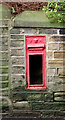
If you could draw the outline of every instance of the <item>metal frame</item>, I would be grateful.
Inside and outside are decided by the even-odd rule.
[[[45,36],[46,39],[47,39],[47,35],[46,34],[30,34],[28,35],[28,34],[24,35],[24,46],[25,46],[25,38],[26,38],[26,36],[42,36],[42,37]],[[48,87],[46,86],[46,80],[45,80],[45,87],[41,88],[37,86],[36,90],[45,90]],[[32,90],[33,89],[34,90],[34,88],[31,85],[28,84],[29,88],[26,88],[27,90]],[[25,55],[25,57],[24,58],[26,58],[26,52],[24,52],[25,54],[24,55]],[[26,66],[26,60],[25,60],[25,66]],[[26,51],[26,49],[23,50]],[[45,58],[46,58],[46,55],[45,55]],[[25,72],[26,72],[26,69],[25,69]],[[47,76],[46,74],[45,76]],[[25,47],[24,47],[25,48]],[[46,49],[47,49],[47,48]],[[40,53],[41,54],[41,53]],[[26,78],[26,77],[25,77]],[[46,79],[46,78],[45,79]],[[30,87],[31,86],[31,87]]]

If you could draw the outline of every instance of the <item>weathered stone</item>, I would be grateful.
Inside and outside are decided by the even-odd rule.
[[[1,68],[0,70],[0,74],[8,74],[8,68]]]
[[[64,69],[59,68],[58,71],[59,76],[60,75],[64,75],[65,77],[65,69],[63,68]]]
[[[19,65],[17,64],[21,65],[24,65],[24,57],[20,58],[11,58],[12,61],[12,65],[13,64]]]
[[[7,46],[2,45],[1,47],[0,45],[0,49],[3,51],[7,51],[8,50],[8,46],[6,45]]]
[[[42,100],[44,99],[41,94],[30,94],[29,96],[28,94],[27,100],[31,101],[32,99],[32,101],[37,100],[35,101]],[[44,95],[43,94],[43,96],[44,96]]]
[[[65,52],[55,52],[54,54],[54,58],[63,59],[65,58]]]
[[[8,22],[10,21],[7,20],[2,20],[4,19],[1,20],[0,18],[0,26],[8,26]]]
[[[39,32],[39,34],[57,34],[57,30],[53,29],[40,29]]]
[[[57,50],[58,48],[58,44],[54,43],[49,43],[48,45],[48,49],[51,50]]]
[[[53,82],[58,83],[59,82],[63,82],[63,78],[59,78],[59,76],[48,76],[48,82]]]
[[[54,91],[63,91],[63,84],[61,82],[61,85],[59,81],[58,83],[52,82],[48,82],[47,84],[48,90],[49,92]]]
[[[1,41],[2,39],[2,44],[5,45],[7,44],[8,40],[8,36],[2,36],[4,37],[0,38]]]
[[[0,59],[2,56],[2,59],[8,59],[8,53],[0,53]]]
[[[50,21],[47,17],[45,13],[46,12],[40,11],[25,11],[23,12],[17,16],[15,17],[14,22],[14,26],[17,27],[28,27],[26,28],[30,27],[34,27],[32,28],[36,27],[39,28],[37,27],[42,28],[53,28],[51,27],[58,28],[64,28],[65,26],[65,24],[59,23],[55,21],[54,23],[52,22],[50,22]]]
[[[24,49],[18,50],[12,49],[11,52],[11,56],[24,56]]]
[[[2,28],[0,28],[0,35],[2,35]]]
[[[25,75],[17,75],[19,76],[15,75],[17,76],[12,75],[12,81],[11,79],[12,83],[12,84],[17,82],[19,85],[25,86],[26,82],[27,81],[23,79],[25,79]]]
[[[32,108],[31,107],[29,103],[27,102],[29,101],[20,101],[22,102],[18,102],[14,103],[14,107],[17,108],[22,108],[26,110],[27,108],[28,110]]]
[[[55,76],[56,72],[56,69],[48,69],[48,76]]]
[[[61,43],[60,45],[59,43],[60,50],[65,50],[65,43]]]
[[[9,77],[10,76],[2,76],[1,78],[0,76],[0,81],[8,81]]]
[[[20,34],[20,28],[14,28],[10,30],[10,34]]]
[[[1,28],[0,33],[0,34],[5,35],[9,34],[8,33],[8,28]]]
[[[2,61],[2,66],[8,66],[8,61]],[[7,59],[8,59],[8,58],[7,57]]]
[[[48,82],[47,84],[48,92],[51,92],[51,89],[53,91],[57,90],[55,84],[55,82]]]
[[[63,89],[65,92],[65,84],[63,84]]]
[[[19,74],[24,74],[25,73],[25,69],[23,67],[17,66],[18,67],[13,67],[12,70],[13,75],[14,73]]]
[[[1,10],[0,18],[3,19],[10,19],[12,17],[11,12],[11,11],[6,5],[2,4],[0,4],[0,12]]]
[[[26,85],[23,83],[21,83],[17,81],[18,82],[14,81],[15,82],[12,81],[11,85],[12,89],[13,89],[24,86]]]
[[[11,41],[11,47],[24,47],[24,41],[20,41],[16,40],[17,41]]]
[[[54,41],[52,42],[57,41],[57,42],[60,41],[65,41],[65,36],[51,36],[49,39],[49,41]]]
[[[53,53],[51,52],[47,52],[46,54],[47,58],[52,59],[53,57]]]
[[[65,66],[65,60],[50,60],[49,59],[48,64],[50,67],[54,67]]]
[[[28,28],[22,28],[24,29],[20,29],[20,34],[23,34],[21,33],[26,34],[35,34],[36,33],[36,29]]]
[[[20,39],[24,39],[24,36],[22,35],[16,35],[18,34],[14,35],[15,34],[11,35],[11,39],[18,39],[16,40]]]
[[[2,82],[2,88],[7,88],[8,86],[8,82],[4,82],[3,84]]]

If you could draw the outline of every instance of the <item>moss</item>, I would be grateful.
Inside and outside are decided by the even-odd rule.
[[[2,68],[2,74],[7,74],[8,72],[8,68],[4,68],[3,70]]]
[[[27,100],[32,101],[36,101],[43,100],[43,97],[42,99],[41,94],[37,94],[33,93],[35,94],[28,94],[27,99]]]
[[[47,103],[32,103],[31,106],[32,104],[32,109],[35,110],[64,110],[65,109],[64,105],[65,107],[65,103],[63,103],[57,102],[59,103],[53,102],[49,102]]]
[[[22,80],[17,81],[21,84],[22,84]]]
[[[46,94],[45,95],[45,101],[52,101],[53,99],[53,94],[48,94],[50,93]]]
[[[2,88],[4,88],[8,87],[8,83],[2,83]]]
[[[65,24],[53,23],[51,23],[45,14],[45,12],[41,11],[25,11],[15,17],[14,22],[14,26],[18,27],[16,26],[23,27],[48,27],[46,28],[51,27],[52,29],[52,27],[56,28],[54,27],[59,28],[64,28],[65,26]]]
[[[5,5],[1,4],[0,5],[0,12],[1,10],[0,15],[1,20],[3,18],[4,19],[8,19],[9,18],[10,19],[12,17],[10,9]]]
[[[3,76],[2,79],[2,81],[8,81],[9,77],[10,76]]]
[[[0,59],[8,59],[8,53],[0,53]],[[3,47],[5,50],[4,46],[3,44]],[[7,46],[5,46],[6,48],[7,50]],[[1,50],[2,50],[2,49],[1,48]],[[3,61],[2,60],[2,62],[3,62]]]
[[[2,66],[8,66],[8,61],[2,61]]]
[[[57,82],[58,85],[60,85],[64,83],[60,81],[61,82]]]
[[[54,112],[48,112],[50,111],[42,113],[42,118],[54,117],[55,117],[55,116]]]

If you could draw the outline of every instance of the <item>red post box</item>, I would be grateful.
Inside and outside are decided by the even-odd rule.
[[[26,58],[26,80],[27,86],[26,84],[26,89],[31,90],[45,90],[46,88],[46,36],[26,36],[25,39],[25,46],[26,54],[25,52]]]

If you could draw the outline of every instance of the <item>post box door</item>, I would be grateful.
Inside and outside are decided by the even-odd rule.
[[[26,82],[27,84],[26,89],[30,90],[34,89],[32,90],[45,90],[46,88],[46,37],[44,36],[26,36],[25,41],[25,46],[26,50],[25,48],[26,52]]]

